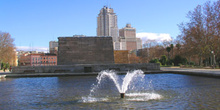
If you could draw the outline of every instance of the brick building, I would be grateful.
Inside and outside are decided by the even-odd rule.
[[[46,66],[57,65],[57,55],[55,54],[45,54],[41,56],[41,66]]]
[[[54,54],[25,54],[21,56],[20,55],[19,61],[19,65],[22,66],[46,66],[57,65],[57,56]]]

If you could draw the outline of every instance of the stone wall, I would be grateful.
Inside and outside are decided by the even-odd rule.
[[[132,70],[140,69],[146,72],[150,72],[159,71],[160,69],[160,65],[156,63],[146,63],[144,64],[84,64],[70,65],[66,65],[48,66],[25,66],[13,67],[12,69],[12,73],[27,73],[25,74],[32,73],[68,73],[89,73],[93,72],[97,73],[102,71],[105,70],[114,70],[122,72],[126,72]]]
[[[83,64],[113,64],[114,62],[114,58],[113,47],[112,38],[110,37],[59,37],[58,40],[59,38],[58,44],[59,42],[58,57],[58,65],[64,65]]]

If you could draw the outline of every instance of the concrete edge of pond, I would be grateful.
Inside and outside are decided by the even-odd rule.
[[[216,78],[220,78],[220,74],[209,72],[201,72],[197,71],[199,72],[193,71],[162,71],[162,73],[166,73],[179,74],[188,75],[197,76],[210,77]]]
[[[4,77],[9,78],[24,77],[55,77],[70,76],[87,76],[94,75],[98,75],[99,72],[89,72],[87,73],[16,73],[18,74],[10,73],[6,74],[6,76]],[[151,74],[158,73],[162,73],[162,71],[158,70],[156,71],[144,71],[145,74]],[[122,71],[118,72],[115,73],[119,74],[125,74],[128,72],[126,71]]]
[[[13,73],[9,73],[5,74],[4,73],[4,77],[8,78],[25,77],[54,77],[71,76],[83,76],[98,75],[99,72],[91,72],[85,73],[85,72],[83,73],[15,73],[17,74]],[[153,71],[144,71],[145,74],[160,74],[165,73],[165,74],[169,73],[174,74],[182,74],[187,75],[200,76],[207,77],[220,78],[220,73],[213,71],[215,72],[211,71],[197,71],[193,70],[195,71],[189,70],[185,71],[175,70],[155,70]],[[117,72],[117,74],[125,74],[128,72],[126,71],[119,71],[121,72]],[[1,75],[2,76],[3,78],[3,75]]]
[[[200,68],[202,69],[196,68],[178,68],[166,67],[162,67],[160,68],[163,73],[167,73],[180,74],[188,75],[199,76],[207,77],[220,78],[220,69],[206,69]]]

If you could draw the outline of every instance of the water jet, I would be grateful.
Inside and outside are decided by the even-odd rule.
[[[130,89],[132,88],[134,89],[135,88],[137,89],[134,84],[134,82],[142,81],[144,79],[144,75],[145,76],[143,71],[141,70],[136,70],[128,72],[127,73],[124,77],[119,77],[119,75],[114,71],[109,70],[105,70],[105,71],[100,72],[97,77],[97,85],[94,85],[90,91],[90,95],[89,95],[91,98],[92,94],[96,94],[96,89],[98,89],[103,83],[104,85],[105,80],[110,79],[110,81],[112,81],[117,89],[120,95],[120,98],[124,98],[125,96],[125,94],[130,87]]]

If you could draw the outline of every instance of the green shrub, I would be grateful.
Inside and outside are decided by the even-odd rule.
[[[162,55],[160,59],[161,60],[159,60],[162,65],[166,65],[167,63],[167,59],[166,55]]]
[[[174,59],[173,60],[174,66],[180,66],[180,64],[185,65],[187,64],[187,59],[180,56],[181,55],[176,55]]]

